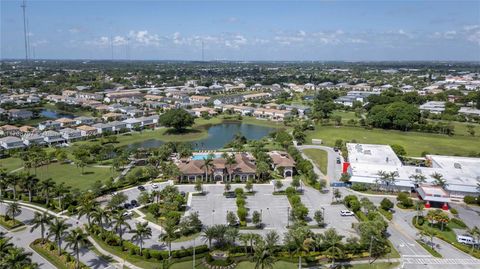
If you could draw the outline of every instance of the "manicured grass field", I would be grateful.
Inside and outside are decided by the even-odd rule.
[[[304,149],[303,152],[311,159],[312,159],[322,172],[325,176],[327,174],[328,160],[328,154],[326,151],[318,149]]]
[[[471,136],[467,131],[467,125],[471,125],[474,126],[475,134],[476,138],[480,136],[480,124],[470,123],[461,122],[453,121],[447,122],[449,121],[431,120],[429,121],[432,122],[440,122],[452,124],[454,127],[454,131],[455,135]]]
[[[369,130],[358,127],[348,127],[342,126],[338,127],[332,126],[325,126],[317,125],[315,131],[311,131],[307,133],[307,143],[311,143],[311,139],[322,139],[325,145],[333,146],[337,139],[341,139],[345,141],[350,141],[354,140],[359,143],[376,144],[398,144],[403,146],[406,150],[408,156],[421,156],[422,151],[430,154],[451,155],[459,155],[468,156],[472,151],[477,153],[480,148],[480,140],[478,137],[456,136],[452,136],[414,132],[406,132],[391,130],[375,129]]]
[[[23,162],[20,158],[8,157],[10,158],[0,159],[0,169],[2,168],[9,172],[16,169],[23,167]]]
[[[48,166],[44,166],[37,168],[37,177],[42,180],[47,178],[51,178],[57,183],[65,182],[66,185],[83,190],[89,189],[96,180],[104,181],[111,177],[115,177],[119,174],[116,172],[112,172],[111,168],[103,167],[90,167],[88,166],[84,168],[84,174],[81,173],[81,169],[76,166],[72,164],[67,164],[53,163]],[[33,169],[31,169],[30,173],[33,173]]]

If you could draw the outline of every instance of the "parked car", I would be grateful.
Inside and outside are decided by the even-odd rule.
[[[336,157],[338,158],[336,160],[337,164],[341,164],[341,160],[340,157]]]
[[[226,198],[236,198],[236,194],[233,192],[227,192],[225,195]]]
[[[346,210],[341,210],[340,213],[341,216],[354,216],[354,213],[352,211]]]
[[[457,241],[460,243],[468,245],[474,245],[478,244],[474,238],[468,235],[457,235]]]
[[[152,183],[151,186],[153,189],[157,189],[158,187],[159,186],[155,183]]]
[[[123,207],[126,209],[128,209],[132,208],[132,205],[131,204],[127,202],[128,203],[124,203]]]
[[[126,217],[130,217],[134,215],[133,214],[131,211],[127,211],[122,214],[122,215]]]
[[[144,186],[141,185],[137,187],[139,189],[137,190],[144,191],[146,190]]]
[[[333,149],[336,153],[337,151],[338,153],[339,149],[338,147],[334,147]]]
[[[135,200],[131,200],[130,203],[133,207],[138,207],[139,205],[139,203]]]
[[[186,195],[187,194],[183,191],[181,191],[180,193],[184,198]]]

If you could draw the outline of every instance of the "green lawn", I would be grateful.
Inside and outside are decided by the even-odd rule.
[[[328,160],[328,154],[326,151],[318,149],[304,149],[303,152],[311,159],[312,159],[322,172],[325,176],[327,174]]]
[[[310,143],[312,139],[322,139],[325,145],[334,146],[336,140],[341,139],[345,141],[350,141],[354,140],[359,143],[382,144],[398,144],[403,146],[406,150],[408,156],[420,156],[424,151],[430,154],[451,155],[461,155],[465,156],[474,151],[478,152],[480,145],[480,140],[478,137],[456,136],[452,136],[414,132],[404,132],[392,130],[375,129],[369,130],[358,127],[348,127],[342,126],[338,127],[332,126],[325,126],[317,125],[315,131],[308,132],[306,142]]]
[[[0,168],[7,169],[5,170],[10,171],[23,167],[23,161],[19,158],[10,157],[8,158],[0,159]]]
[[[448,123],[454,126],[454,131],[455,135],[471,136],[467,131],[467,125],[471,125],[474,126],[475,134],[476,138],[480,136],[480,124],[470,123],[461,122],[455,121],[449,121],[433,120],[429,120],[429,122],[439,122]]]
[[[355,114],[356,113],[352,111],[348,111],[336,110],[332,113],[332,117],[336,116],[340,116],[342,118],[342,122],[346,123],[347,121],[351,119],[360,120]]]
[[[37,177],[42,180],[48,178],[52,178],[55,182],[59,183],[64,182],[68,186],[78,188],[81,190],[86,190],[91,187],[93,183],[97,180],[104,181],[111,177],[115,177],[119,174],[116,172],[112,173],[112,171],[110,168],[102,167],[88,167],[88,166],[84,168],[84,174],[81,173],[81,169],[74,165],[68,164],[53,163],[49,165],[37,168]],[[34,169],[30,169],[30,173],[34,173]]]

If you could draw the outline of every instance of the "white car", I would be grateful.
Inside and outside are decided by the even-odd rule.
[[[133,212],[129,211],[127,211],[122,214],[122,215],[126,217],[130,217],[133,216]]]
[[[354,216],[354,213],[352,211],[346,210],[341,210],[340,213],[341,216]]]
[[[159,186],[155,183],[151,183],[151,187],[154,189],[157,189],[158,187]]]

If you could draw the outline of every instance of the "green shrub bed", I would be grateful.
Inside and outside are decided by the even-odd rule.
[[[76,259],[71,255],[65,251],[61,249],[61,255],[58,255],[58,249],[57,245],[50,241],[41,239],[37,239],[29,245],[31,248],[51,263],[57,268],[62,269],[76,269]],[[82,263],[80,263],[78,268],[88,269],[89,267]]]
[[[14,229],[20,227],[24,225],[24,223],[17,220],[15,220],[15,221],[8,217],[4,216],[0,216],[0,226],[1,226],[8,230]]]

